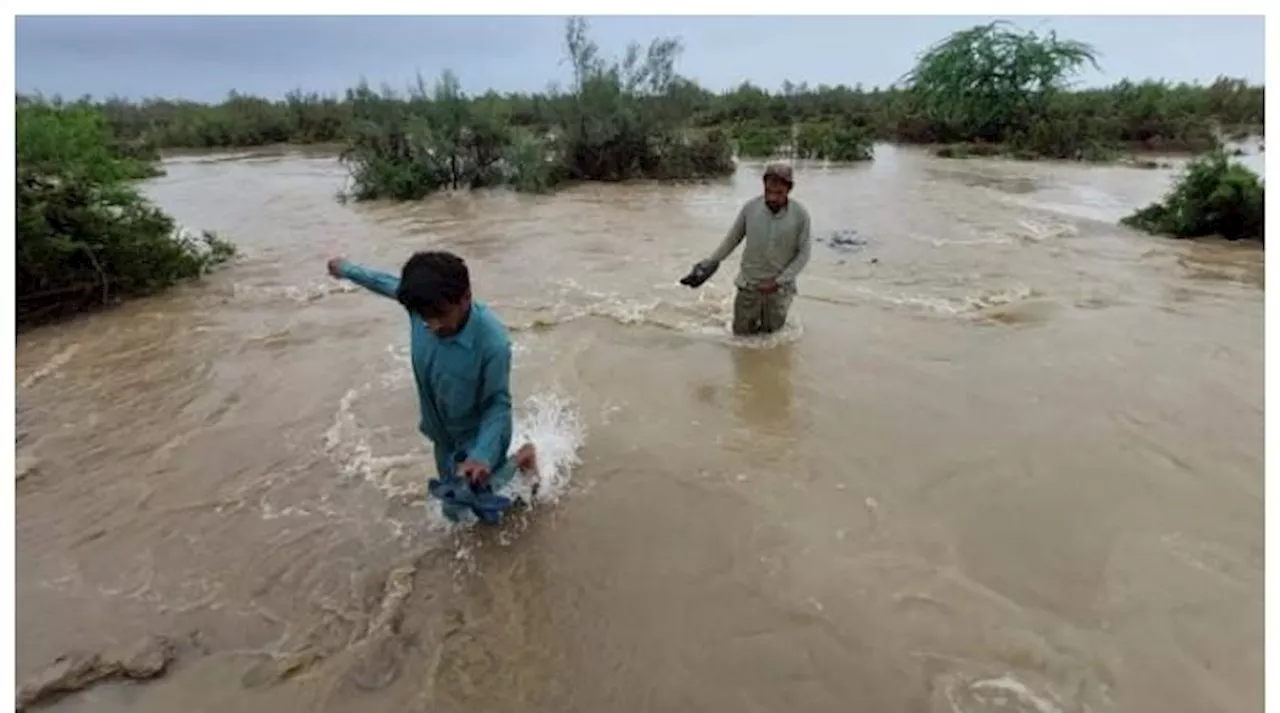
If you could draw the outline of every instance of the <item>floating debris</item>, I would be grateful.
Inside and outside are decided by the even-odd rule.
[[[817,242],[823,244],[840,251],[852,251],[861,249],[867,246],[869,241],[857,233],[857,231],[850,229],[844,229],[840,230],[832,231],[829,235],[817,238]]]

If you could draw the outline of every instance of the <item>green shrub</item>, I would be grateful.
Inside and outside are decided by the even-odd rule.
[[[643,55],[638,45],[633,45],[622,60],[607,64],[586,34],[586,21],[572,19],[566,29],[566,47],[574,72],[574,90],[547,113],[547,129],[512,129],[512,106],[492,93],[476,99],[465,97],[455,76],[447,70],[429,96],[421,80],[404,101],[385,89],[379,96],[363,85],[347,93],[354,120],[341,158],[351,171],[351,196],[358,200],[386,199],[415,200],[441,189],[476,188],[505,184],[521,191],[543,192],[567,180],[692,179],[732,173],[733,167],[730,144],[719,131],[692,137],[684,126],[690,96],[688,83],[674,74],[674,62],[681,49],[678,41],[655,39]]]
[[[864,128],[848,121],[834,121],[818,122],[801,123],[798,131],[795,150],[797,157],[804,159],[823,159],[840,162],[866,161],[872,160],[874,155],[871,136]]]
[[[790,127],[783,125],[771,125],[760,122],[744,122],[733,127],[730,131],[739,156],[751,158],[770,158],[775,156],[782,147],[790,141]]]
[[[1181,238],[1191,238],[1217,235],[1229,240],[1248,239],[1264,240],[1264,184],[1257,174],[1237,162],[1231,161],[1227,154],[1220,149],[1194,159],[1162,202],[1152,204],[1123,219],[1123,224],[1151,233]]]
[[[16,111],[16,275],[17,316],[20,324],[63,315],[123,298],[146,294],[199,275],[234,255],[234,247],[209,233],[196,238],[177,230],[173,220],[142,198],[130,181],[156,173],[153,166],[128,153],[107,129],[100,112],[85,106],[66,107],[37,101],[21,101]]]

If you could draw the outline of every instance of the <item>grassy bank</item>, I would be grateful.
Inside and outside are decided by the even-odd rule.
[[[178,229],[173,220],[142,198],[132,182],[159,174],[156,149],[147,142],[113,135],[103,114],[95,107],[20,100],[16,110],[16,278],[17,322],[21,327],[152,292],[200,275],[233,255],[234,247],[211,234],[191,236]]]

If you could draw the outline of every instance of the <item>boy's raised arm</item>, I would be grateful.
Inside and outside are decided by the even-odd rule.
[[[399,278],[391,274],[368,268],[351,262],[341,257],[330,258],[328,268],[331,275],[337,278],[347,279],[373,292],[388,298],[395,299],[400,282]]]

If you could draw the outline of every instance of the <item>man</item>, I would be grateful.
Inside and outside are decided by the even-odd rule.
[[[344,278],[383,296],[395,299],[409,312],[411,359],[420,405],[419,431],[433,442],[438,478],[430,481],[430,493],[444,502],[444,515],[454,521],[469,508],[484,522],[495,523],[511,501],[493,492],[506,486],[519,468],[533,480],[535,456],[532,444],[525,444],[512,459],[507,456],[513,432],[510,390],[511,346],[506,329],[485,305],[472,299],[468,268],[461,258],[446,251],[417,252],[404,264],[399,278],[334,257],[328,261],[328,270],[335,278]]]
[[[710,257],[699,263],[682,282],[694,288],[706,280],[745,238],[740,270],[735,281],[737,291],[734,303],[733,330],[735,336],[774,333],[785,325],[794,295],[796,278],[809,261],[811,249],[810,220],[807,210],[789,196],[794,184],[792,168],[787,164],[774,163],[767,166],[763,176],[764,194],[750,200],[740,210],[734,223],[723,241]]]

